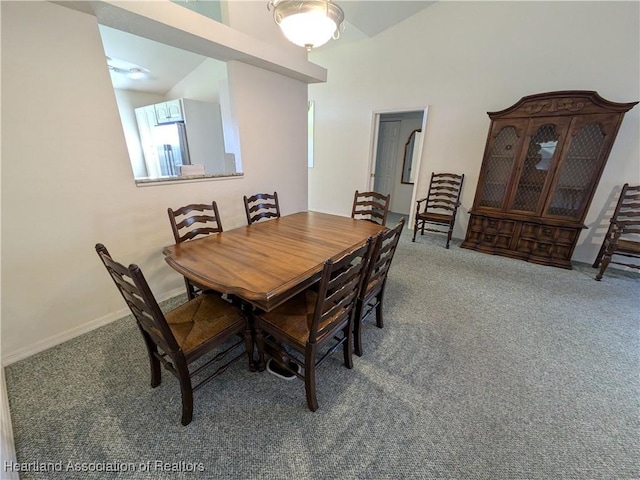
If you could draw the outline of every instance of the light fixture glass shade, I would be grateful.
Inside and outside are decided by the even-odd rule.
[[[128,73],[128,77],[135,80],[142,79],[146,77],[146,73],[139,68],[131,68]]]
[[[332,38],[337,39],[344,28],[344,14],[341,8],[329,0],[274,0],[269,3],[269,7],[274,7],[274,19],[288,40],[297,45],[305,47],[309,51],[326,43]]]
[[[150,72],[145,68],[128,61],[107,56],[107,63],[110,72],[124,76],[130,79],[137,80],[142,79],[149,76]]]

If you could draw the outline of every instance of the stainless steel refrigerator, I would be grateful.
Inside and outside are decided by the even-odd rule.
[[[152,130],[152,136],[155,147],[157,150],[160,169],[162,176],[176,176],[180,174],[180,165],[191,165],[185,125],[182,121],[177,123],[166,124],[155,126]]]

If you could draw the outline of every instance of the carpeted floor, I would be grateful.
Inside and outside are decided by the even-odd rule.
[[[194,420],[187,428],[180,425],[180,394],[177,381],[165,371],[161,387],[150,389],[147,357],[139,333],[128,317],[5,368],[18,462],[52,462],[47,472],[22,472],[20,478],[69,479],[115,478],[312,479],[640,479],[640,402],[639,351],[640,281],[637,276],[609,271],[601,283],[594,281],[595,270],[584,264],[568,271],[460,249],[457,241],[446,251],[443,236],[425,235],[412,244],[409,231],[404,232],[387,283],[384,330],[366,323],[363,333],[365,356],[354,358],[354,370],[344,368],[339,351],[318,370],[318,412],[307,411],[302,381],[283,381],[267,373],[251,373],[240,362],[195,394]]]

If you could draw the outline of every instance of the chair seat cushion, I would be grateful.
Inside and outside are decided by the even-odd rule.
[[[382,277],[376,277],[368,283],[366,288],[361,295],[360,297],[366,304],[374,296],[376,296],[382,289],[384,285],[385,277],[381,278]]]
[[[268,323],[282,332],[288,337],[300,345],[305,345],[309,336],[309,325],[311,324],[317,299],[317,292],[310,290],[306,290],[293,297],[272,311],[259,315],[263,323]]]
[[[185,353],[192,350],[213,337],[228,329],[236,329],[239,322],[244,324],[244,318],[238,308],[214,294],[204,293],[194,299],[176,308],[165,315],[168,324],[179,345]]]
[[[416,217],[416,221],[420,221],[435,222],[444,224],[448,224],[453,220],[453,216],[445,214],[437,213],[425,212],[427,213],[419,213]]]

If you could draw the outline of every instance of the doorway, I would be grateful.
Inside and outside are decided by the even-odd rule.
[[[374,112],[373,131],[373,143],[371,163],[369,188],[384,195],[391,194],[390,212],[407,217],[411,229],[414,206],[416,199],[416,189],[419,172],[424,141],[424,137],[421,133],[426,130],[427,108],[416,108],[412,109]]]

